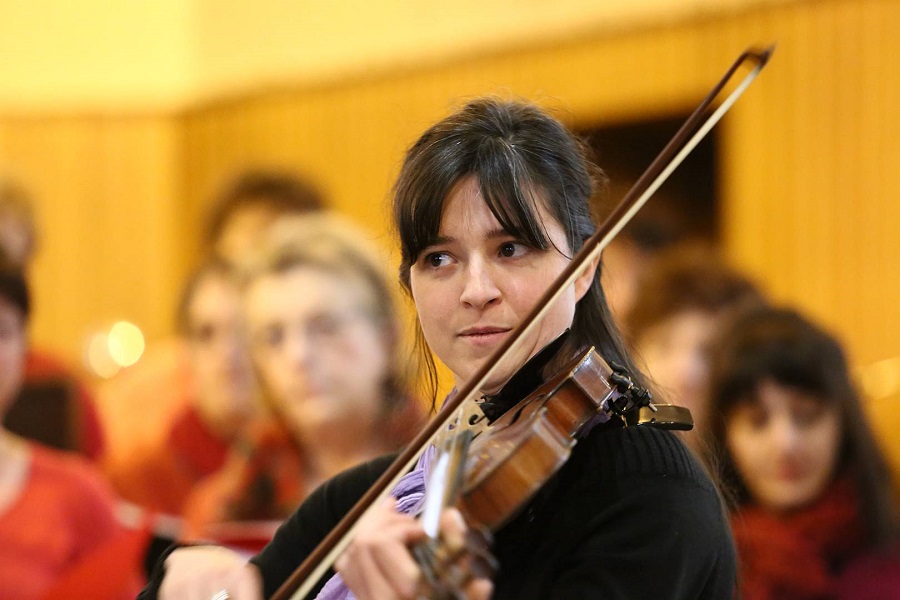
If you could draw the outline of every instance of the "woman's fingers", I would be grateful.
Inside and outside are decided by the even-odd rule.
[[[421,569],[410,552],[411,545],[426,538],[419,522],[409,516],[396,513],[395,501],[391,500],[372,509],[361,522],[353,541],[335,565],[348,586],[360,600],[402,600],[415,598],[422,585]],[[442,542],[446,547],[437,553],[438,557],[455,557],[450,560],[456,564],[456,575],[459,567],[472,566],[466,554],[467,527],[460,513],[455,509],[448,509],[442,514],[441,521]],[[470,597],[477,600],[490,598],[492,585],[488,578],[470,578],[464,575],[456,584],[452,584],[455,575],[447,583],[463,588]],[[443,569],[451,565],[434,565],[439,578]]]
[[[235,600],[261,600],[261,578],[256,568],[248,563],[240,554],[224,548],[213,546],[202,546],[177,549],[166,560],[166,573],[159,590],[159,600],[209,600],[213,598]]]
[[[412,598],[421,572],[409,552],[409,545],[425,536],[418,522],[410,516],[397,513],[394,499],[390,499],[374,507],[365,517],[358,528],[354,540],[336,564],[336,568],[355,595],[361,599],[375,599]]]

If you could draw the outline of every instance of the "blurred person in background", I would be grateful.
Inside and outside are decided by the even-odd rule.
[[[731,315],[744,309],[765,303],[763,294],[751,280],[728,266],[707,245],[689,244],[674,247],[661,254],[646,271],[636,286],[634,302],[625,317],[626,338],[636,357],[649,374],[661,396],[660,401],[673,403],[690,409],[695,423],[693,431],[685,432],[683,439],[690,448],[698,452],[705,421],[704,409],[709,375],[709,346],[719,330]]]
[[[720,462],[724,482],[732,491],[734,506],[732,525],[739,554],[741,593],[744,600],[850,598],[857,599],[900,598],[900,556],[897,552],[898,528],[885,462],[877,448],[849,374],[844,352],[837,340],[794,310],[760,307],[742,315],[722,331],[712,346],[708,419],[712,460]]]
[[[54,450],[16,436],[4,428],[0,428],[0,598],[22,600],[53,597],[54,587],[61,586],[86,598],[131,598],[140,587],[139,564],[145,538],[143,532],[127,532],[116,519],[114,495],[94,467],[79,456]],[[0,413],[5,413],[18,394],[24,375],[30,300],[25,277],[17,265],[0,262]],[[106,570],[98,572],[99,561]]]
[[[28,348],[24,366],[24,378],[19,392],[25,402],[33,395],[52,394],[60,390],[67,405],[65,410],[71,416],[64,436],[38,431],[16,429],[21,434],[35,437],[58,448],[76,450],[94,461],[100,461],[105,450],[105,440],[100,418],[93,395],[83,380],[61,359],[52,353],[40,348]],[[32,263],[38,244],[34,202],[28,191],[16,182],[0,176],[0,246],[6,257],[6,261],[27,273]],[[29,410],[16,403],[14,398],[13,406],[9,407],[15,415],[20,409]],[[28,422],[35,421],[29,417]]]
[[[99,392],[100,404],[110,439],[110,447],[105,469],[119,483],[122,474],[131,471],[136,455],[144,454],[144,449],[159,443],[159,431],[178,432],[179,420],[190,414],[192,406],[198,406],[195,394],[204,384],[195,381],[196,340],[182,335],[176,339],[162,340],[152,343],[142,360],[102,385]],[[200,236],[202,257],[216,256],[225,263],[232,264],[261,243],[267,229],[279,216],[321,210],[325,205],[324,199],[314,186],[296,175],[281,171],[257,169],[244,172],[231,179],[213,199],[210,205],[205,231]],[[169,492],[156,492],[161,510],[173,510],[180,505],[186,490],[182,485]],[[215,443],[210,445],[198,444],[195,450],[205,448],[210,454],[201,460],[205,465],[200,471],[215,471],[222,458],[222,452]],[[133,498],[137,482],[132,481],[120,491]],[[144,498],[153,497],[154,493],[149,491],[139,494]],[[223,334],[222,340],[231,339],[233,333]],[[193,482],[196,471],[186,479]],[[230,385],[225,377],[220,385]],[[182,327],[182,334],[191,333]]]
[[[262,241],[269,226],[282,216],[303,214],[324,209],[325,203],[321,194],[312,184],[294,175],[273,171],[248,171],[235,178],[215,199],[211,205],[202,239],[204,252],[211,252],[232,263],[238,263]]]
[[[188,400],[170,424],[147,443],[134,448],[128,459],[109,469],[108,475],[124,498],[152,511],[181,515],[185,500],[198,482],[220,469],[231,446],[245,424],[257,416],[258,406],[255,383],[243,334],[240,292],[234,269],[222,259],[212,256],[196,269],[185,284],[178,310],[179,333],[186,342],[192,377],[192,386]]]
[[[270,231],[260,250],[243,265],[243,293],[246,324],[257,375],[274,418],[249,430],[243,441],[234,445],[223,471],[201,484],[187,504],[185,537],[227,541],[236,521],[281,520],[290,514],[310,490],[342,470],[400,447],[414,435],[423,413],[408,395],[409,365],[401,360],[402,338],[391,287],[385,275],[385,262],[379,249],[366,242],[368,234],[334,215],[282,218]]]

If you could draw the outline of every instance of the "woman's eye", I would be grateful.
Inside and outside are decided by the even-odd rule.
[[[424,261],[426,265],[433,268],[437,268],[443,266],[447,263],[448,259],[447,254],[440,252],[434,252],[425,256],[425,260]]]
[[[256,336],[259,344],[265,347],[274,348],[279,346],[283,341],[285,334],[284,328],[280,326],[271,326],[264,329]]]
[[[509,241],[504,243],[500,246],[499,253],[502,257],[510,258],[514,257],[520,254],[523,248],[521,244],[514,242]]]
[[[801,426],[810,426],[817,422],[824,412],[829,409],[822,404],[812,401],[800,402],[796,403],[792,410],[794,422]]]

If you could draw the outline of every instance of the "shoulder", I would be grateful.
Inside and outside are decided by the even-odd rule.
[[[79,456],[40,447],[33,446],[26,493],[28,511],[47,522],[67,530],[79,546],[86,548],[122,530],[116,514],[117,506],[114,493],[92,464]]]
[[[733,544],[726,512],[718,490],[699,461],[674,433],[651,427],[639,427],[598,429],[576,447],[569,472],[562,474],[565,497],[560,500],[580,507],[589,518],[602,525],[604,535],[618,530],[626,537],[633,532],[641,532],[661,547],[670,544],[670,551],[698,551],[697,557],[708,551],[729,555],[733,553]]]
[[[577,444],[573,456],[578,466],[592,477],[608,481],[613,480],[640,479],[690,482],[711,493],[716,494],[716,488],[698,460],[673,432],[649,426],[620,427],[610,424],[595,428],[588,437]]]
[[[342,518],[346,513],[388,467],[394,459],[394,455],[387,455],[366,462],[349,469],[328,480],[313,491],[303,503],[293,516],[301,516],[315,513],[319,516],[324,516],[330,520]]]
[[[278,587],[335,526],[393,461],[394,455],[388,455],[367,462],[343,472],[321,485],[308,496],[301,505],[279,529],[272,541],[252,561],[260,570],[263,577],[266,596],[271,595]]]
[[[114,502],[113,492],[93,465],[80,456],[40,446],[31,443],[31,463],[29,475],[29,481],[35,485],[45,488],[58,490],[67,497],[89,498],[100,504],[112,506]]]
[[[585,597],[628,598],[649,597],[696,598],[730,597],[735,577],[735,555],[727,520],[717,490],[698,462],[673,433],[646,427],[621,428],[607,425],[596,429],[577,444],[570,459],[544,492],[520,516],[497,534],[497,552],[506,573],[498,582],[498,597]]]

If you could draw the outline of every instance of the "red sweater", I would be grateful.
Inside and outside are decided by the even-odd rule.
[[[38,446],[31,445],[27,478],[18,498],[0,514],[0,599],[26,600],[43,597],[55,583],[110,544],[126,539],[129,535],[114,517],[114,497],[103,481],[83,459]],[[138,563],[131,557],[122,556],[123,565],[110,565],[110,572],[120,571],[123,575],[123,588],[110,598],[132,598],[137,583]],[[83,593],[89,593],[95,586],[86,581]]]

